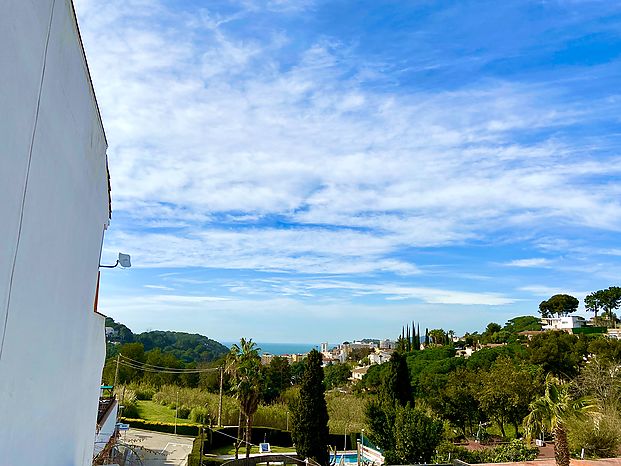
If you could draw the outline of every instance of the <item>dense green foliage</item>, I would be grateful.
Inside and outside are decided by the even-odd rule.
[[[574,334],[558,331],[541,332],[540,320],[533,316],[518,316],[501,325],[491,321],[481,333],[470,333],[458,341],[451,330],[425,329],[422,337],[418,325],[404,326],[395,352],[389,362],[371,366],[361,382],[349,383],[352,363],[337,364],[321,369],[321,356],[314,350],[305,361],[290,364],[285,358],[275,357],[266,365],[252,365],[255,378],[252,401],[256,404],[255,424],[285,430],[292,429],[299,453],[327,464],[326,447],[329,441],[328,431],[342,435],[335,445],[342,444],[347,435],[365,428],[365,436],[382,449],[389,463],[399,464],[447,460],[448,455],[471,463],[531,460],[538,451],[519,440],[527,434],[525,419],[532,419],[543,398],[553,399],[545,379],[555,376],[562,379],[565,400],[574,403],[585,397],[592,400],[598,416],[575,416],[563,420],[561,433],[549,422],[540,417],[545,437],[555,436],[566,447],[557,457],[564,465],[571,454],[576,455],[584,448],[588,457],[605,457],[616,453],[621,445],[621,341],[590,334]],[[217,414],[218,371],[192,375],[142,373],[135,368],[122,367],[119,372],[120,381],[142,381],[133,385],[134,402],[126,403],[129,410],[142,407],[139,400],[149,400],[172,407],[179,405],[178,414],[188,415],[189,422],[213,423]],[[116,346],[117,351],[133,359],[164,367],[209,367],[209,362],[186,362],[164,347],[151,347],[135,338]],[[593,294],[586,304],[588,309],[599,312],[613,324],[616,320],[616,287]],[[223,424],[237,425],[240,405],[228,395],[235,394],[239,381],[232,373],[224,378]],[[541,304],[545,315],[564,315],[577,305],[570,295],[555,295]],[[511,442],[498,447],[473,451],[447,443],[464,438]],[[159,332],[154,340],[165,345],[165,332]]]
[[[607,325],[609,326],[617,320],[617,316],[614,312],[621,306],[621,287],[612,286],[606,289],[593,292],[585,297],[585,306],[587,310],[594,313],[595,319],[597,322],[597,313],[601,311]]]
[[[328,412],[324,392],[322,361],[321,355],[317,350],[313,350],[307,355],[304,373],[301,380],[299,397],[292,407],[292,434],[296,447],[297,453],[303,458],[312,458],[323,466],[327,466],[329,462],[328,445],[329,432],[328,427]]]
[[[212,367],[216,361],[228,353],[228,348],[217,342],[202,335],[179,332],[161,331],[152,331],[135,334],[127,327],[107,317],[105,326],[113,328],[117,332],[115,336],[111,336],[107,345],[107,357],[102,376],[103,382],[107,384],[114,384],[116,372],[116,357],[120,354],[134,361],[134,366],[141,366],[147,364],[160,367],[178,369],[183,368]],[[142,382],[150,385],[159,386],[167,384],[177,384],[182,386],[195,387],[200,385],[202,376],[195,374],[172,374],[163,372],[145,371],[123,365],[119,368],[117,384],[125,384],[135,382]],[[214,373],[215,380],[217,385],[220,381]]]
[[[348,383],[351,375],[351,370],[349,364],[344,364],[337,363],[328,366],[324,368],[324,380],[326,388],[329,390],[333,388],[342,386]]]
[[[182,332],[164,331],[151,331],[135,334],[127,326],[116,322],[111,318],[107,316],[105,325],[114,329],[118,334],[108,337],[107,354],[108,358],[116,356],[122,346],[128,343],[141,343],[145,353],[157,349],[163,353],[173,356],[182,363],[197,363],[213,361],[227,354],[229,349],[218,342],[200,334],[191,334]]]
[[[448,463],[452,460],[458,459],[470,464],[489,463],[512,462],[530,461],[536,459],[539,452],[538,447],[530,447],[521,440],[513,440],[508,444],[495,447],[476,450],[469,450],[464,447],[455,445],[450,442],[444,442],[437,448],[437,452],[434,458],[434,463]]]
[[[579,304],[579,300],[570,295],[564,294],[557,294],[548,299],[541,302],[539,306],[539,310],[543,318],[556,315],[557,317],[566,316],[577,311]]]
[[[389,464],[425,464],[430,462],[433,455],[443,436],[443,426],[442,422],[431,418],[422,411],[413,407],[408,403],[405,407],[399,406],[396,409],[394,429],[394,450],[385,451],[386,458]]]
[[[441,422],[433,419],[422,411],[412,406],[413,400],[409,374],[406,359],[400,352],[395,352],[386,365],[386,369],[382,375],[378,398],[367,405],[366,414],[367,420],[370,430],[369,434],[372,441],[382,449],[389,464],[400,464],[423,463],[429,462],[436,447],[442,439],[443,426]]]

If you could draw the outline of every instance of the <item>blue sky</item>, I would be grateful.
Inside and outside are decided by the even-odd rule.
[[[404,323],[415,319],[424,327],[471,331],[518,315],[535,314],[540,301],[562,291],[582,299],[587,292],[619,284],[621,212],[621,5],[607,1],[326,1],[248,0],[228,1],[76,0],[76,8],[108,139],[113,202],[113,220],[105,239],[103,259],[111,262],[118,251],[132,254],[133,269],[102,272],[100,310],[136,330],[167,329],[202,333],[225,342],[248,336],[260,341],[309,342],[395,337]]]

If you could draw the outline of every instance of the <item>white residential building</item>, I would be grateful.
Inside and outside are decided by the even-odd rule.
[[[377,364],[381,364],[385,362],[389,361],[392,355],[392,352],[380,351],[375,350],[377,351],[376,352],[369,354],[368,357],[369,361],[371,365]]]
[[[107,145],[83,50],[71,0],[5,0],[0,3],[0,271],[0,453],[0,465],[83,466],[92,464],[102,369],[105,357],[105,318],[95,310],[100,255],[104,232],[109,222],[110,206],[106,153]]]
[[[552,317],[542,318],[542,330],[559,330],[570,331],[575,328],[580,328],[586,326],[586,321],[583,317],[579,316],[565,316],[561,317]]]
[[[364,367],[353,368],[352,373],[351,379],[355,381],[361,380],[368,371],[370,366],[366,366]]]

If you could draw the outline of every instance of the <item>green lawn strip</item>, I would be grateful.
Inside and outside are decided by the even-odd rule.
[[[232,444],[229,446],[225,445],[207,452],[205,453],[216,455],[235,455],[235,449]],[[295,449],[292,447],[283,447],[271,445],[271,453],[284,453],[295,454]],[[258,447],[254,446],[251,449],[251,454],[259,453]],[[240,457],[245,456],[245,448],[240,448],[239,453]]]
[[[503,427],[509,441],[510,439],[516,438],[514,425],[508,424]],[[502,436],[499,426],[495,423],[494,423],[485,430],[489,433],[487,434],[498,436]]]
[[[170,423],[175,423],[175,410],[151,401],[142,401],[136,401],[138,413],[141,419]],[[183,419],[177,418],[177,424],[195,424],[194,422],[188,419]]]

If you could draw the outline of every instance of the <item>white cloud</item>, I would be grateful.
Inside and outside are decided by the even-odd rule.
[[[160,285],[147,284],[143,286],[146,288],[160,290],[171,291],[174,289],[168,286]]]
[[[184,235],[176,234],[143,233],[133,234],[112,231],[108,234],[104,253],[112,255],[118,250],[131,251],[133,268],[154,267],[208,267],[213,268],[316,273],[336,273],[343,274],[388,271],[404,275],[412,275],[420,272],[416,266],[405,261],[384,257],[391,249],[391,242],[373,235],[351,231],[328,231],[321,229],[306,228],[297,230],[255,229],[245,231],[211,230]]]
[[[226,286],[233,292],[271,296],[277,295],[286,296],[311,297],[321,298],[327,292],[339,296],[346,296],[350,298],[366,296],[382,296],[387,300],[413,300],[431,304],[444,304],[498,306],[516,303],[518,300],[498,293],[488,292],[469,292],[457,290],[451,290],[428,287],[410,286],[397,283],[365,283],[341,280],[331,280],[308,278],[302,279],[279,279],[255,280],[247,282],[233,282]]]
[[[550,259],[542,258],[529,258],[527,259],[517,259],[503,264],[503,265],[511,267],[529,268],[530,267],[548,267],[551,263]]]
[[[289,39],[280,30],[253,39],[235,36],[226,26],[250,19],[248,12],[264,9],[293,13],[293,6],[313,7],[307,2],[241,2],[240,11],[223,18],[204,9],[196,16],[170,10],[165,4],[156,1],[104,2],[81,0],[77,5],[94,80],[108,135],[114,209],[132,217],[133,231],[115,235],[114,227],[106,239],[108,248],[130,245],[140,266],[196,266],[324,273],[419,272],[410,261],[393,257],[401,248],[439,246],[486,238],[507,227],[516,230],[535,227],[554,236],[555,227],[567,225],[621,231],[621,205],[615,183],[601,184],[594,190],[589,177],[621,175],[621,161],[598,157],[559,136],[518,138],[534,131],[556,131],[597,114],[597,101],[588,109],[564,104],[546,88],[490,80],[474,88],[451,91],[386,92],[366,86],[368,77],[378,72],[371,63],[353,67],[346,46],[323,37],[286,66],[278,58]],[[262,224],[260,220],[272,217],[307,226],[290,230]],[[253,228],[246,231],[231,231],[218,225],[218,215]],[[546,266],[540,259],[525,259],[506,264],[518,267]],[[162,233],[141,233],[143,228],[166,230]]]

